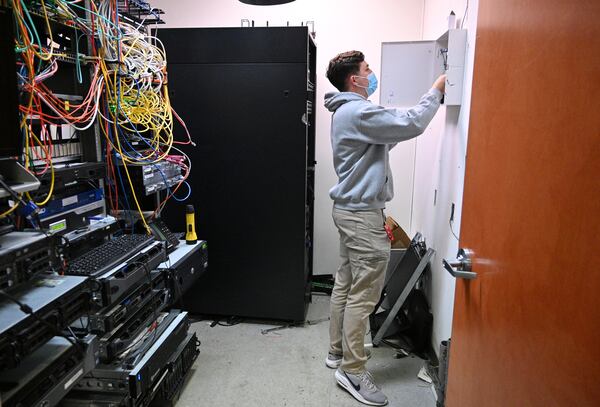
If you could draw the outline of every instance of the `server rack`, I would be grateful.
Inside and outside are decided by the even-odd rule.
[[[304,319],[307,305],[311,298],[314,184],[315,164],[315,77],[316,47],[307,27],[255,27],[249,28],[200,28],[160,29],[157,34],[165,46],[169,62],[169,92],[172,102],[186,122],[196,144],[182,147],[193,163],[192,174],[188,180],[192,188],[191,203],[195,205],[198,238],[208,241],[211,259],[209,268],[187,296],[185,305],[192,313],[239,316],[298,321]],[[173,230],[184,231],[184,205],[174,203],[161,215]],[[185,138],[183,128],[176,129],[176,137]]]

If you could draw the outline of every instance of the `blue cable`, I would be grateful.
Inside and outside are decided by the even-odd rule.
[[[69,1],[63,0],[63,2],[69,4],[70,6],[74,6],[80,9],[90,13],[101,19],[102,19],[115,28],[118,34],[118,37],[113,37],[113,36],[106,33],[109,37],[117,39],[121,39],[121,33],[117,24],[116,26],[115,23],[103,16],[77,4]],[[76,19],[79,20],[79,17]]]
[[[117,120],[118,114],[121,110],[120,104],[121,84],[121,79],[122,78],[118,77],[117,86],[117,99],[116,97],[117,102],[116,109],[115,120]],[[123,183],[120,173],[119,167],[117,164],[117,169],[119,173],[119,176],[121,184],[126,199],[128,202],[127,196],[125,192],[126,190]],[[132,233],[134,232],[134,225],[133,216],[131,213]],[[120,125],[119,127],[117,123],[117,130],[121,132]],[[132,186],[130,184],[131,190],[132,188],[132,193],[135,193]],[[119,137],[118,133],[115,137]],[[131,212],[131,210],[129,207],[129,211]]]
[[[131,223],[132,223],[132,232],[133,234],[133,230],[134,222],[133,216],[131,213],[131,209],[124,184],[119,165],[115,165],[117,172],[120,184],[122,189],[126,204],[127,212],[129,214]],[[118,155],[116,151],[113,152],[114,156],[115,154],[115,159],[119,159]]]
[[[190,198],[191,194],[192,194],[192,190],[191,186],[187,181],[183,181],[183,182],[188,188],[188,193],[186,197],[184,198],[177,198],[172,192],[171,197],[174,199],[179,202],[183,202]],[[170,191],[170,188],[169,189]]]
[[[76,37],[75,41],[76,45],[76,72],[79,85],[83,83],[83,79],[82,74],[80,60],[79,55],[79,38],[80,38],[78,34],[77,29],[75,29],[75,33]]]
[[[159,166],[155,165],[154,165],[156,169],[160,172],[166,187],[167,191],[167,195],[170,199],[170,196],[178,202],[183,202],[188,199],[191,195],[191,193],[192,189],[190,185],[187,181],[183,181],[186,185],[188,188],[188,193],[186,197],[184,198],[179,198],[175,196],[167,182],[166,176]]]
[[[167,181],[167,179],[164,173],[156,163],[149,161],[139,159],[142,156],[129,141],[121,126],[117,126],[118,133],[117,137],[121,136],[121,138],[125,143],[137,157],[132,156],[122,148],[120,153],[124,153],[127,156],[133,159],[138,159],[138,161],[142,163],[151,165],[159,171],[164,181],[167,192],[167,197],[172,198],[179,202],[184,202],[191,196],[192,190],[191,186],[186,180],[184,182],[188,189],[187,195],[183,198],[178,198],[172,191]],[[121,79],[119,76],[117,83],[117,102],[115,119],[120,114],[125,118],[142,142],[146,144],[149,148],[153,149],[153,147],[144,136],[141,135],[126,113],[121,107],[120,101]],[[139,82],[135,80],[135,78],[131,77],[136,86],[137,90],[136,101],[139,97]],[[120,179],[120,171],[118,171]]]
[[[148,147],[152,148],[152,145],[148,143],[145,137],[140,134],[125,112],[120,108],[120,100],[121,99],[117,98],[117,103],[118,113],[121,113],[129,123],[135,132],[140,138]],[[125,151],[123,151],[129,158],[136,159],[142,156],[131,144],[126,136],[120,126],[118,126],[119,133],[121,134],[122,138],[132,151],[137,154],[137,157],[131,156]],[[139,97],[139,86],[138,81],[132,78],[136,85],[138,90],[136,97],[136,101]],[[119,76],[118,83],[118,91],[120,96],[120,83],[121,79]],[[151,164],[151,162],[140,161],[147,164]]]
[[[149,161],[139,160],[143,163],[147,165],[151,165],[155,168],[160,172],[164,182],[167,190],[168,196],[174,199],[179,202],[183,202],[188,199],[191,195],[191,186],[185,180],[184,182],[188,188],[188,192],[185,198],[179,198],[175,196],[168,184],[167,179],[164,173],[156,163]],[[123,133],[123,132],[119,126],[119,131],[123,139],[128,146],[139,156],[141,156],[129,142]],[[151,148],[152,147],[147,141],[144,137],[142,137],[136,130],[136,132],[145,143]],[[133,125],[126,115],[125,116],[128,122],[133,126]]]
[[[125,136],[121,127],[122,126],[118,126],[117,128],[122,140],[124,141],[124,146],[120,147],[128,146],[135,155],[131,155],[123,148],[121,148],[121,153],[123,153],[126,157],[145,163],[143,160],[139,160],[139,157],[141,157],[141,155],[129,141]]]
[[[119,27],[119,18],[118,5],[115,14],[115,22],[117,29],[119,33],[119,40],[121,38],[122,34]],[[118,42],[118,59],[119,65],[122,61],[121,62],[122,49],[120,40]]]
[[[117,169],[117,173],[125,201],[125,207],[133,225],[133,216],[130,214],[131,210],[123,180],[121,174],[120,170],[119,165],[115,165],[116,169]],[[110,124],[107,128],[107,135],[110,141],[114,144],[114,140],[112,136],[112,130]],[[120,160],[117,153],[113,148],[113,155],[117,161]],[[107,118],[108,116],[108,107],[106,102],[104,109]]]
[[[157,164],[149,161],[142,161],[143,163],[151,165],[155,168],[160,172],[166,187],[167,191],[167,196],[172,198],[179,202],[183,202],[188,199],[191,195],[191,188],[190,184],[185,181],[184,182],[188,188],[188,192],[185,198],[179,198],[175,196],[168,184],[167,179],[164,173]],[[137,134],[148,147],[152,148],[151,144],[139,133],[133,124],[123,111],[123,115],[135,131]],[[125,141],[132,149],[134,148],[128,141],[125,136],[119,128],[119,130]],[[134,150],[140,157],[142,155],[138,152]]]
[[[188,192],[185,198],[179,198],[175,196],[168,184],[167,179],[164,173],[156,163],[150,161],[138,160],[142,163],[147,165],[151,165],[155,168],[160,172],[166,187],[168,196],[174,199],[179,202],[183,202],[188,199],[191,195],[191,186],[185,180],[184,182],[188,188]],[[119,126],[119,131],[123,139],[128,146],[139,156],[141,156],[129,142],[123,133],[123,132]],[[144,143],[148,145],[151,149],[152,147],[143,136],[136,132]],[[125,116],[129,123],[133,125],[126,115]]]

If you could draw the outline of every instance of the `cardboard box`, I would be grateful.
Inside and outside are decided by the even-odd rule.
[[[393,238],[391,247],[395,249],[400,248],[405,248],[409,247],[411,240],[404,230],[400,226],[391,216],[387,216],[386,220],[386,224],[390,230],[392,234]]]

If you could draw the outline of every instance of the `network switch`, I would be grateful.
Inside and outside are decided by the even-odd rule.
[[[162,191],[175,186],[183,180],[181,166],[167,161],[163,161],[155,164],[135,165],[128,166],[128,170],[130,175],[136,184],[143,186],[145,195],[149,195],[159,191]]]

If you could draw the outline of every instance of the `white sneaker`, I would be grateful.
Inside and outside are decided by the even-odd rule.
[[[328,355],[325,361],[326,366],[333,369],[337,369],[341,364],[343,357],[343,355],[339,355],[331,353],[328,353]]]
[[[335,377],[338,384],[345,389],[356,399],[360,402],[368,405],[377,406],[387,406],[388,400],[382,391],[378,388],[369,372],[365,371],[359,374],[353,374],[345,372],[338,368],[335,373]]]
[[[335,369],[340,368],[343,357],[343,355],[334,354],[332,353],[328,353],[328,355],[325,361],[326,366],[333,369]],[[371,359],[371,353],[370,349],[366,348],[365,349],[365,353],[367,357],[367,359]]]

